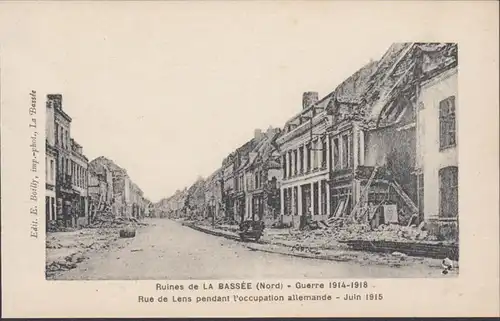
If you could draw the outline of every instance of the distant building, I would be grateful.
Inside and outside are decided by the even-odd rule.
[[[217,221],[222,215],[222,198],[223,190],[222,192],[223,184],[222,171],[219,169],[216,171],[205,180],[205,199],[206,209],[205,218],[212,218]]]
[[[280,154],[276,148],[275,141],[280,134],[280,130],[276,128],[269,128],[260,142],[249,155],[249,160],[245,167],[245,180],[246,206],[245,219],[258,220],[265,221],[266,225],[270,225],[277,219],[280,212],[280,185],[282,178],[282,173],[280,161]]]

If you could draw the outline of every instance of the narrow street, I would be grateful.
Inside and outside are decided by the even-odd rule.
[[[396,268],[382,265],[364,265],[347,262],[338,262],[301,258],[250,250],[242,243],[202,233],[181,225],[177,222],[165,219],[147,220],[151,225],[140,230],[134,239],[119,239],[117,244],[104,251],[89,253],[89,258],[73,269],[59,274],[50,279],[65,280],[93,280],[106,279],[110,280],[165,279],[262,279],[285,278],[324,278],[347,277],[353,278],[372,277],[432,277],[439,276],[441,270],[418,264]]]

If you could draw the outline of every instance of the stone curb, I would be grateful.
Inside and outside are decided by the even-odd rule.
[[[366,263],[358,260],[354,257],[350,258],[342,258],[329,254],[321,254],[317,255],[305,253],[289,252],[284,248],[291,249],[293,246],[277,243],[272,243],[268,241],[260,240],[259,243],[247,243],[240,240],[239,236],[234,233],[223,231],[216,231],[199,226],[195,224],[182,222],[182,225],[204,233],[238,241],[245,247],[251,250],[282,255],[302,258],[324,260],[335,262],[356,262],[366,266]],[[274,249],[264,248],[258,245],[270,245],[283,248],[283,249]],[[362,252],[375,253],[377,252],[366,251],[360,251]],[[334,249],[324,248],[323,250],[336,250]],[[360,252],[355,250],[351,250],[354,252]]]
[[[354,259],[342,259],[330,256],[331,255],[317,255],[302,253],[296,253],[277,250],[268,249],[260,248],[256,246],[250,245],[243,245],[247,248],[252,250],[264,252],[296,257],[311,259],[325,260],[339,262],[343,262],[354,261]],[[278,246],[286,247],[288,246],[280,245],[275,245]],[[269,244],[271,243],[266,243]],[[292,247],[287,247],[290,248]]]
[[[302,253],[296,253],[284,251],[270,249],[260,248],[257,244],[262,245],[272,245],[290,249],[293,247],[289,246],[280,244],[274,244],[267,241],[260,240],[259,243],[253,245],[245,244],[245,242],[240,242],[247,248],[253,250],[264,252],[296,257],[312,259],[328,260],[330,261],[343,262],[350,261],[350,259],[341,259],[334,257],[330,255],[317,255]],[[200,226],[190,223],[184,223],[183,221],[182,225],[204,233],[222,237],[229,239],[240,241],[239,237],[235,234],[228,232],[216,231],[209,229],[204,228]]]
[[[207,229],[191,223],[184,223],[183,221],[182,225],[204,233],[222,237],[229,239],[235,240],[239,240],[239,236],[235,234],[226,232],[219,231],[215,231],[210,229]]]

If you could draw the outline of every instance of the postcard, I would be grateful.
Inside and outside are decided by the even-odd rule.
[[[5,317],[104,317],[371,316],[499,316],[498,99],[498,3],[475,1],[448,2],[318,1],[136,1],[84,2],[5,2],[0,5],[0,79],[2,171],[2,309]]]

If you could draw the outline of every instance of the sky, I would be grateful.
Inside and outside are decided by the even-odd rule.
[[[239,6],[232,2],[220,3],[163,3],[153,9],[154,1],[139,7],[133,2],[123,2],[119,8],[109,3],[101,4],[101,10],[78,4],[58,7],[42,4],[25,8],[17,24],[16,37],[3,33],[3,46],[13,50],[3,58],[31,64],[39,75],[33,86],[43,88],[47,93],[63,93],[63,109],[72,117],[71,136],[81,145],[86,156],[91,160],[101,155],[109,158],[128,171],[130,177],[143,190],[146,197],[155,202],[191,184],[200,176],[206,177],[219,168],[224,157],[252,138],[255,128],[280,127],[302,108],[302,92],[317,91],[321,99],[340,83],[372,59],[379,59],[394,39],[379,37],[368,30],[355,32],[358,22],[352,15],[348,18],[336,11],[334,6],[311,6],[307,14],[296,5],[288,3],[285,11],[284,4],[265,2],[259,7],[248,4]],[[354,31],[346,34],[346,28]]]

